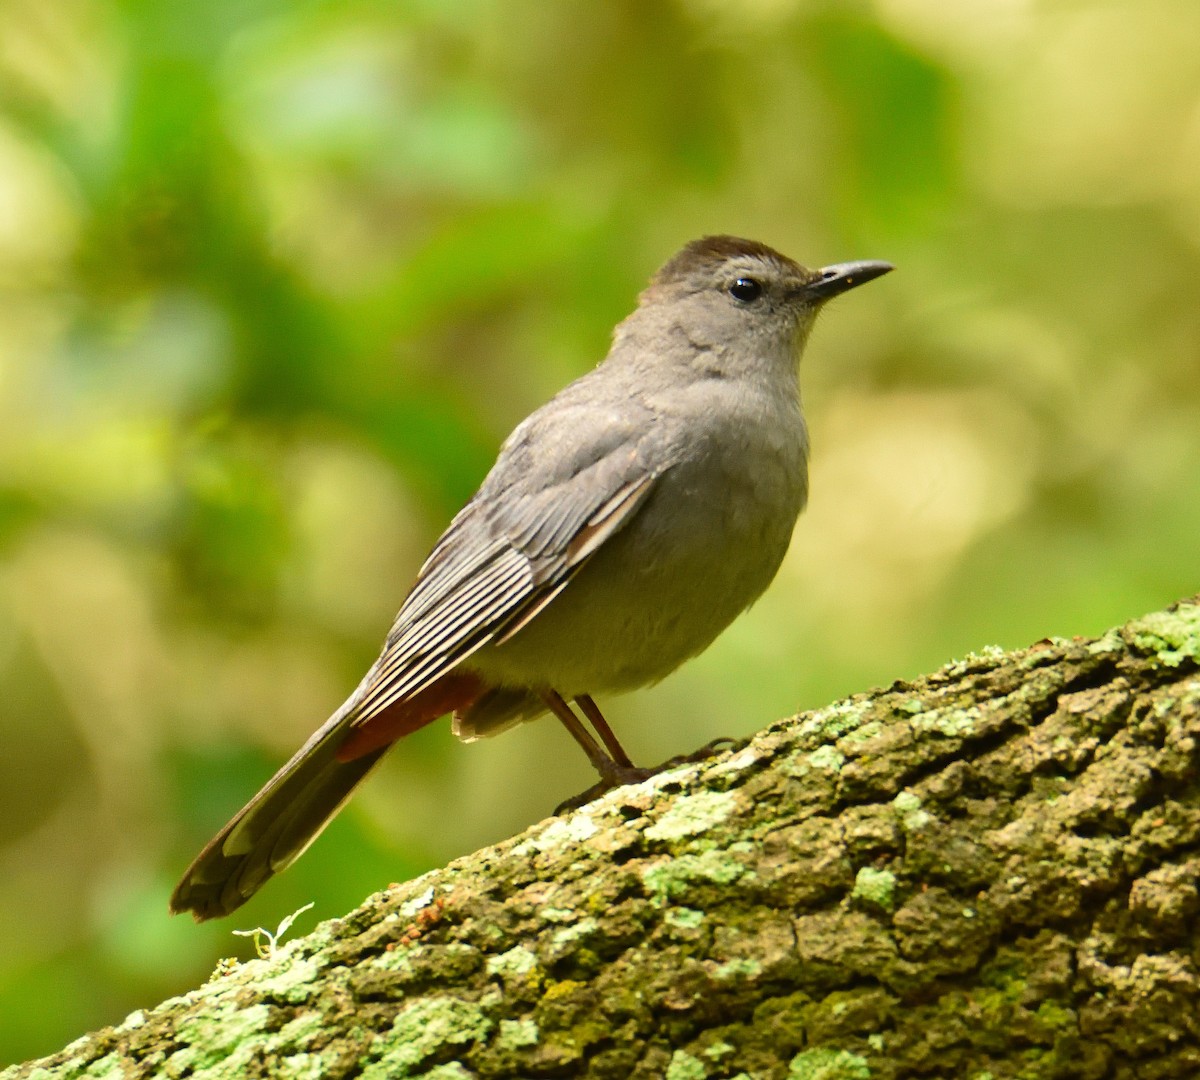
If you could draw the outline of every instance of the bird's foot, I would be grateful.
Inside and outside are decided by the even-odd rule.
[[[560,803],[555,809],[555,815],[563,815],[584,806],[609,791],[626,785],[639,783],[660,771],[656,768],[641,768],[633,766],[623,766],[613,762],[606,767],[600,780],[582,792]]]
[[[555,815],[562,815],[582,807],[611,790],[630,784],[636,784],[657,774],[679,766],[701,762],[738,745],[742,741],[729,737],[722,737],[713,740],[689,754],[678,755],[650,768],[620,765],[614,762],[607,763],[600,780],[579,794],[560,803],[555,809]]]

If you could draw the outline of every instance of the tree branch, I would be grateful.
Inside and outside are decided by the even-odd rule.
[[[1197,971],[1200,839],[1200,603],[1198,597],[1090,640],[1046,640],[1013,654],[987,649],[915,682],[895,684],[774,725],[739,749],[625,789],[404,885],[394,886],[266,959],[230,967],[197,990],[73,1043],[54,1057],[5,1070],[1,1080],[74,1076],[480,1077],[729,1078],[1161,1078],[1200,1076],[1200,978]]]

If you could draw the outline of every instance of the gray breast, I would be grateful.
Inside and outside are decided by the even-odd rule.
[[[779,567],[806,496],[806,440],[797,405],[765,420],[761,401],[752,410],[730,415],[725,430],[709,429],[707,439],[692,444],[658,480],[646,502],[622,530],[606,542],[553,602],[503,646],[484,648],[470,662],[491,681],[505,685],[552,686],[567,695],[628,689],[656,681],[707,647],[722,630],[766,589]]]

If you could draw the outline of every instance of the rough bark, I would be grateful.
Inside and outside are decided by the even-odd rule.
[[[803,1080],[928,1077],[1120,1080],[1200,1076],[1200,890],[1200,601],[1198,597],[1091,639],[1045,640],[1014,654],[988,649],[914,682],[898,683],[777,724],[734,751],[620,791],[409,883],[393,886],[265,960],[226,966],[201,988],[77,1041],[53,1057],[0,1072],[2,1080],[72,1076],[461,1078],[534,1077]]]

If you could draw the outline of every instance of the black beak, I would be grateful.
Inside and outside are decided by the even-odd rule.
[[[880,261],[856,261],[831,265],[817,271],[819,276],[802,289],[804,296],[814,299],[826,300],[881,276],[893,270],[892,264]]]

